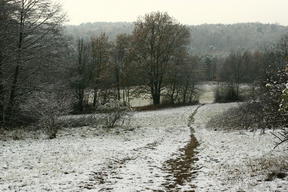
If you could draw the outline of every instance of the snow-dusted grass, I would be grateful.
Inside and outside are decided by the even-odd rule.
[[[288,182],[287,178],[281,179],[276,178],[274,181],[265,181],[270,173],[274,171],[283,171],[287,173],[285,169],[288,165],[287,158],[287,154],[283,147],[273,150],[275,143],[274,137],[268,132],[262,136],[259,132],[235,131],[215,131],[210,129],[206,129],[205,124],[213,115],[238,104],[213,104],[211,105],[207,105],[201,108],[195,117],[196,120],[194,125],[195,135],[201,145],[197,149],[199,153],[197,156],[199,159],[195,166],[199,168],[196,179],[193,180],[193,184],[197,185],[197,191],[260,191],[288,191]]]
[[[89,189],[96,191],[109,188],[113,191],[125,191],[148,190],[148,188],[158,189],[163,181],[165,173],[162,169],[163,163],[177,153],[179,148],[182,148],[190,140],[190,133],[189,129],[186,125],[186,121],[193,107],[186,107],[176,109],[157,111],[136,113],[133,118],[131,127],[136,129],[132,130],[119,129],[118,131],[108,132],[90,127],[67,129],[60,130],[56,139],[52,140],[34,140],[30,139],[17,141],[0,141],[0,191],[85,191]]]
[[[113,191],[117,192],[142,191],[166,191],[164,184],[170,173],[165,170],[165,161],[176,158],[182,153],[180,149],[184,148],[190,140],[190,129],[187,125],[191,115],[197,106],[195,106],[144,112],[135,112],[132,118],[130,128],[119,128],[108,131],[103,129],[90,127],[74,128],[66,128],[59,131],[56,140],[36,140],[30,139],[15,141],[11,140],[5,141],[0,141],[0,191],[27,191],[31,192],[46,191]],[[271,181],[265,181],[269,173],[287,166],[287,155],[282,147],[274,150],[274,137],[269,133],[262,135],[256,133],[244,131],[214,131],[214,129],[206,129],[206,124],[210,118],[238,104],[208,104],[199,108],[191,125],[195,132],[194,134],[200,144],[197,148],[197,160],[195,165],[197,172],[191,182],[184,182],[182,186],[177,186],[177,191],[192,191],[191,186],[196,185],[196,191],[248,191],[283,191],[288,191],[288,183],[287,178],[281,179],[277,178]]]

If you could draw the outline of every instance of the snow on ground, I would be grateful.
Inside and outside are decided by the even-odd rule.
[[[131,127],[135,127],[135,130],[119,131],[118,135],[116,134],[103,133],[95,128],[88,127],[84,128],[75,128],[72,130],[61,130],[56,140],[42,140],[0,141],[0,191],[78,191],[86,191],[90,190],[95,191],[146,191],[150,189],[156,190],[161,188],[164,178],[167,174],[162,168],[163,163],[172,157],[177,155],[179,149],[186,145],[190,138],[190,131],[187,125],[187,120],[194,107],[185,107],[175,109],[147,112],[140,112],[135,114],[133,118]]]
[[[238,104],[207,104],[199,108],[193,119],[191,126],[194,130],[194,134],[200,144],[197,148],[196,163],[189,155],[195,155],[191,147],[195,146],[195,142],[191,142],[190,129],[187,125],[191,115],[195,110],[197,106],[185,107],[145,112],[135,112],[130,129],[115,130],[107,133],[100,129],[89,127],[66,129],[61,130],[55,140],[37,140],[29,139],[17,141],[10,140],[6,141],[0,141],[0,191],[27,191],[31,192],[46,191],[113,191],[117,192],[152,191],[237,191],[278,191],[283,192],[288,190],[288,183],[287,178],[281,179],[277,178],[272,181],[264,181],[269,173],[283,165],[287,165],[287,154],[283,152],[283,148],[272,150],[274,146],[274,137],[269,133],[262,135],[258,133],[243,131],[227,132],[211,129],[206,129],[205,125],[211,117]],[[190,170],[192,174],[182,175],[178,178],[173,178],[180,172],[186,174]],[[185,163],[193,163],[193,166],[186,166]],[[191,176],[192,180],[186,178]]]
[[[201,107],[195,117],[195,122],[193,126],[195,133],[194,133],[200,145],[197,149],[198,153],[197,156],[199,160],[195,164],[198,170],[197,177],[191,182],[198,187],[196,191],[202,192],[201,191],[209,192],[208,191],[245,191],[250,192],[255,191],[259,192],[272,191],[288,191],[288,181],[287,177],[283,179],[276,179],[272,181],[264,181],[267,179],[267,175],[273,171],[279,171],[281,167],[288,165],[287,158],[287,153],[283,147],[273,150],[275,144],[275,140],[269,132],[263,135],[258,132],[239,131],[229,132],[220,131],[216,128],[218,131],[206,129],[205,124],[209,119],[213,115],[238,104],[212,104]]]

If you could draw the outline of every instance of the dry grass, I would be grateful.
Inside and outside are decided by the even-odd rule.
[[[217,115],[210,120],[207,124],[207,127],[210,128],[224,130],[232,130],[249,129],[253,130],[259,128],[263,128],[262,121],[262,117],[260,112],[259,104],[257,103],[239,103],[239,105],[240,106],[229,109],[221,114]]]
[[[250,167],[251,176],[253,176],[257,174],[261,174],[264,176],[264,180],[267,181],[271,181],[275,179],[276,178],[282,179],[287,176],[288,162],[285,156],[281,157],[274,157],[268,156],[264,156],[261,158],[255,159],[248,162],[247,163],[248,167]]]

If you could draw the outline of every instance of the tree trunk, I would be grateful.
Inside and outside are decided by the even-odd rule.
[[[170,96],[170,103],[173,104],[175,103],[175,98],[174,98],[176,87],[176,85],[175,80],[172,84],[172,92]]]
[[[182,103],[185,104],[186,102],[188,88],[189,84],[188,80],[186,80],[183,93],[183,98]]]
[[[4,93],[5,95],[4,91],[3,76],[2,68],[3,60],[4,60],[2,55],[0,51],[0,111],[1,115],[0,124],[4,124],[5,122],[5,118],[4,103]]]
[[[174,94],[173,92],[170,96],[170,103],[173,104],[174,104]]]
[[[120,89],[120,71],[119,66],[117,66],[116,71],[116,79],[117,93],[117,98],[119,102],[121,100]]]
[[[98,89],[96,88],[94,88],[94,92],[93,101],[93,107],[96,107],[97,101],[97,95]]]
[[[19,71],[20,66],[18,65],[17,65],[14,72],[12,85],[11,87],[9,99],[7,110],[7,114],[10,120],[11,115],[12,116],[13,116],[13,112],[15,105],[14,107],[15,103],[16,93],[17,85],[18,81]]]
[[[126,103],[125,92],[126,92],[126,88],[124,86],[122,94],[122,99],[123,103]]]
[[[153,103],[153,105],[159,105],[160,103],[160,90],[156,90],[152,95]]]
[[[79,112],[83,112],[84,107],[83,107],[84,93],[84,89],[79,88],[78,103],[78,108]]]
[[[121,99],[120,89],[120,85],[118,83],[117,88],[117,100],[120,101]]]
[[[127,92],[127,96],[125,97],[127,97],[127,101],[130,106],[130,90],[128,86]]]
[[[160,103],[160,95],[156,94],[157,95],[153,95],[153,105],[159,105]]]

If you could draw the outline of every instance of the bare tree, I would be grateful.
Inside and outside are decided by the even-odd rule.
[[[10,66],[12,63],[12,58],[14,58],[15,54],[16,45],[14,44],[15,40],[15,32],[13,32],[17,29],[15,26],[15,20],[13,17],[14,13],[18,8],[15,1],[11,0],[0,0],[0,108],[1,116],[0,120],[1,124],[4,124],[6,119],[5,114],[5,108],[8,92],[7,84],[8,84],[10,72]]]
[[[180,103],[185,104],[190,103],[194,103],[196,98],[196,89],[195,85],[198,78],[197,72],[198,73],[197,65],[199,62],[199,57],[192,56],[186,55],[188,54],[184,52],[180,52],[178,56],[177,54],[175,57],[174,65],[172,65],[169,69],[169,73],[165,87],[167,91],[167,95],[169,98],[171,104]]]
[[[113,51],[113,57],[115,76],[116,85],[117,93],[117,99],[121,101],[121,87],[123,92],[122,96],[122,100],[125,101],[127,88],[128,88],[127,84],[128,82],[126,81],[128,77],[128,75],[132,75],[127,73],[128,72],[129,62],[129,57],[130,53],[129,50],[131,46],[131,38],[129,35],[125,34],[119,34],[116,39],[116,40]]]
[[[77,60],[71,70],[71,76],[70,83],[74,91],[75,96],[77,100],[77,102],[76,106],[74,106],[76,111],[82,113],[84,109],[84,101],[85,91],[89,86],[89,67],[91,55],[91,52],[89,44],[82,39],[77,40],[77,45],[76,56]]]
[[[111,45],[108,40],[108,36],[104,33],[101,34],[101,35],[94,37],[91,38],[92,59],[91,67],[91,71],[90,75],[91,79],[91,87],[93,88],[94,92],[93,106],[95,107],[97,103],[97,97],[98,91],[104,83],[103,82],[107,74],[106,71],[110,61],[110,51]]]
[[[135,24],[135,28],[132,36],[132,40],[134,48],[135,59],[142,70],[144,77],[144,83],[149,87],[149,91],[153,100],[154,105],[160,104],[160,99],[161,93],[167,73],[169,66],[171,60],[178,49],[184,48],[188,41],[190,34],[187,28],[183,25],[179,24],[171,17],[166,13],[154,12],[144,16],[143,18],[139,18]]]
[[[214,58],[211,56],[206,56],[204,60],[204,62],[206,66],[207,80],[210,81],[214,80],[215,78],[216,69],[216,65],[215,58]]]
[[[37,90],[38,85],[42,83],[48,79],[48,76],[44,77],[41,73],[45,70],[47,73],[53,66],[62,57],[54,57],[60,55],[62,45],[64,41],[61,32],[62,28],[61,27],[66,17],[62,14],[60,5],[52,3],[50,0],[6,0],[2,0],[0,3],[6,5],[0,8],[9,7],[9,11],[1,12],[0,29],[4,24],[4,29],[9,31],[5,33],[0,32],[0,39],[5,41],[5,46],[9,47],[4,55],[6,55],[5,60],[1,59],[1,66],[5,73],[5,77],[1,79],[7,94],[3,103],[3,119],[12,121],[16,117],[15,113],[19,110],[19,103],[23,101],[23,98],[35,90]],[[1,15],[5,13],[7,14],[5,16]],[[3,51],[1,50],[1,55],[3,55]],[[5,21],[2,22],[3,17]]]

